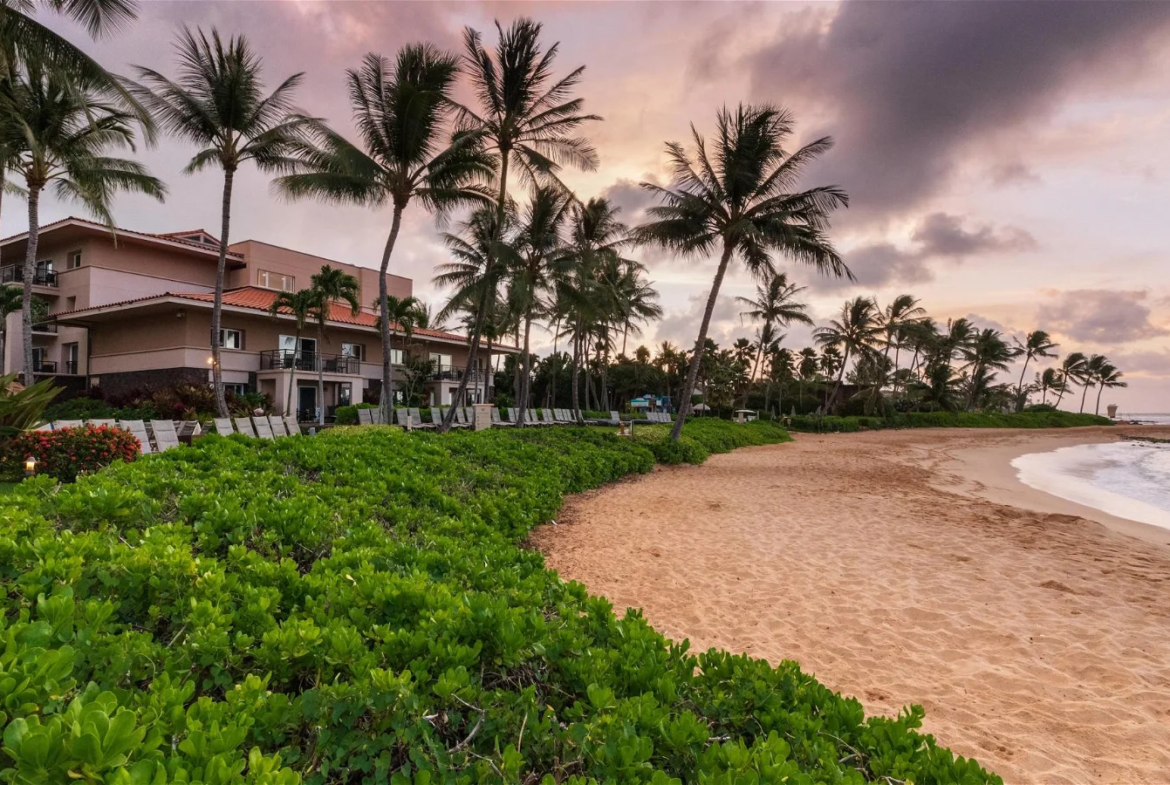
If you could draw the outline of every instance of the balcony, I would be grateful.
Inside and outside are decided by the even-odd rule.
[[[460,381],[467,373],[465,366],[447,365],[438,365],[428,378],[432,381]],[[469,382],[473,384],[482,381],[482,374],[477,370],[471,370],[469,377]]]
[[[57,363],[54,361],[46,360],[38,358],[34,358],[33,365],[33,370],[34,374],[48,374],[52,375],[57,373]]]
[[[33,334],[58,334],[58,325],[54,322],[43,322],[32,325],[32,330]]]
[[[9,265],[0,268],[0,284],[11,283],[23,283],[23,265]],[[57,275],[55,271],[41,268],[34,272],[33,285],[52,287],[57,287]]]
[[[355,375],[360,373],[360,360],[351,356],[274,350],[260,352],[260,370],[291,370],[311,372],[321,371],[325,373]]]

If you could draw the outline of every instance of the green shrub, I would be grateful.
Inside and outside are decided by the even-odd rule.
[[[836,432],[851,432],[892,428],[938,427],[965,428],[1021,428],[1028,429],[1096,426],[1113,424],[1108,418],[1089,414],[1040,410],[1005,414],[974,412],[915,412],[896,414],[889,417],[853,417],[800,415],[786,420],[790,429],[797,431]]]
[[[667,465],[676,465],[686,463],[698,465],[704,462],[709,455],[708,451],[690,437],[683,437],[677,443],[668,438],[650,440],[646,442],[655,456],[656,462]]]
[[[250,782],[277,785],[335,782],[832,782],[999,783],[998,779],[918,733],[923,711],[912,707],[896,718],[866,718],[859,702],[836,695],[788,661],[775,668],[763,661],[713,650],[697,655],[656,633],[636,611],[618,619],[609,603],[546,569],[540,555],[520,545],[530,528],[557,515],[563,496],[653,468],[652,450],[597,427],[430,434],[364,426],[274,442],[206,436],[197,445],[110,469],[57,488],[48,477],[32,478],[0,498],[0,668],[5,780],[19,782]],[[726,424],[685,430],[694,442],[777,439],[782,429]]]
[[[355,425],[359,423],[358,409],[374,409],[378,408],[378,404],[366,403],[359,403],[355,405],[338,406],[335,412],[335,425]]]
[[[26,431],[5,444],[4,462],[17,465],[23,472],[23,462],[30,457],[36,460],[36,472],[70,483],[80,474],[93,472],[115,462],[131,462],[138,456],[140,448],[138,440],[128,432],[117,428],[84,426],[76,428],[65,428],[52,431]]]

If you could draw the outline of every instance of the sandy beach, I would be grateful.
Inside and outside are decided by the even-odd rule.
[[[701,648],[716,646],[779,662],[791,658],[833,689],[858,698],[870,713],[892,713],[913,702],[927,709],[926,729],[958,754],[976,758],[1011,783],[1167,783],[1170,771],[1170,531],[1118,519],[1021,485],[1009,463],[1014,456],[1116,438],[1123,433],[1169,436],[1170,428],[1106,428],[1063,431],[912,430],[833,435],[797,435],[795,444],[746,449],[711,458],[705,466],[670,469],[571,499],[557,525],[542,527],[532,537],[561,575],[609,598],[617,608],[639,607],[660,631]]]

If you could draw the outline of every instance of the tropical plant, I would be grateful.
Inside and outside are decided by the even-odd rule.
[[[7,139],[20,138],[19,154],[10,164],[24,180],[27,193],[29,227],[23,269],[22,315],[24,380],[27,385],[34,381],[32,332],[33,316],[32,294],[38,250],[40,197],[45,188],[51,184],[57,197],[77,201],[112,228],[111,200],[117,191],[140,192],[162,201],[166,188],[138,162],[106,155],[112,149],[134,149],[134,115],[101,97],[91,84],[53,72],[36,62],[27,62],[21,76],[0,82],[0,114],[5,121],[0,132]]]
[[[294,292],[283,291],[278,293],[269,310],[274,317],[279,314],[290,315],[294,318],[294,345],[291,357],[281,351],[281,361],[288,364],[289,374],[289,384],[286,404],[284,414],[293,413],[293,394],[295,387],[295,374],[298,364],[302,361],[301,348],[301,337],[311,320],[316,319],[321,310],[318,295],[311,289],[302,289]]]
[[[1035,374],[1034,388],[1041,392],[1042,399],[1041,403],[1046,405],[1046,397],[1049,390],[1063,393],[1066,384],[1064,376],[1058,369],[1052,368],[1047,368],[1041,373]]]
[[[0,440],[7,439],[40,423],[43,411],[61,390],[51,385],[53,381],[47,379],[30,386],[16,389],[17,374],[13,373],[0,377]]]
[[[967,360],[970,380],[968,396],[965,409],[970,410],[978,399],[989,389],[995,378],[995,371],[1006,371],[1011,361],[1018,356],[1019,351],[1008,344],[1000,332],[991,328],[986,328],[974,335],[963,351],[963,356]]]
[[[186,175],[217,165],[223,172],[219,248],[210,332],[214,389],[220,417],[229,417],[221,366],[221,331],[223,297],[235,172],[250,161],[263,173],[283,170],[305,121],[293,110],[292,95],[303,78],[300,72],[289,77],[267,96],[261,79],[262,61],[242,35],[223,41],[214,27],[209,38],[202,30],[183,27],[176,43],[178,77],[174,81],[155,70],[139,66],[136,70],[142,84],[134,86],[134,93],[156,118],[165,131],[200,148],[184,169]]]
[[[1105,388],[1123,388],[1128,386],[1127,382],[1121,380],[1122,373],[1104,358],[1099,362],[1091,364],[1091,370],[1094,381],[1098,388],[1094,414],[1099,415],[1101,394]]]
[[[1036,358],[1049,358],[1057,356],[1055,350],[1058,345],[1051,340],[1051,336],[1046,331],[1036,330],[1027,334],[1024,341],[1016,340],[1017,356],[1025,357],[1018,385],[1018,393],[1016,411],[1022,411],[1026,403],[1027,397],[1023,382],[1029,363]]]
[[[714,149],[709,155],[706,140],[693,129],[694,157],[680,143],[667,143],[667,154],[672,166],[672,183],[665,187],[650,182],[641,185],[661,201],[649,209],[650,221],[638,229],[635,236],[640,243],[656,245],[684,256],[706,256],[718,252],[719,261],[701,321],[686,385],[692,389],[698,374],[700,356],[723,279],[732,259],[737,257],[755,278],[765,280],[776,274],[774,256],[782,254],[832,276],[852,276],[826,236],[831,211],[848,204],[846,193],[835,185],[791,192],[807,164],[831,148],[833,140],[824,136],[788,154],[783,146],[793,132],[793,117],[786,111],[767,106],[740,106],[734,111],[723,109],[718,113]],[[689,396],[685,394],[671,436],[677,442],[690,407]]]
[[[379,306],[382,352],[381,408],[386,422],[391,422],[394,395],[391,342],[391,319],[386,278],[405,210],[412,201],[441,216],[454,208],[483,202],[488,196],[475,182],[490,176],[491,162],[477,136],[452,128],[450,95],[458,72],[458,58],[424,43],[404,46],[393,61],[373,53],[367,54],[359,68],[347,70],[349,97],[362,148],[318,121],[306,125],[307,138],[298,149],[293,173],[277,179],[276,188],[289,198],[311,197],[327,202],[378,208],[391,207],[391,222],[379,265]]]
[[[580,81],[585,66],[577,67],[561,80],[554,80],[553,66],[559,47],[556,43],[543,50],[540,43],[541,24],[524,18],[517,20],[506,30],[497,22],[498,42],[493,53],[483,46],[480,33],[468,27],[464,33],[464,70],[469,76],[478,107],[459,106],[461,124],[497,156],[494,235],[488,249],[484,273],[487,280],[496,279],[496,248],[508,223],[506,219],[510,167],[516,167],[522,180],[532,183],[557,183],[561,165],[569,164],[585,170],[597,168],[597,153],[585,138],[575,135],[584,123],[601,118],[582,113],[583,99],[569,97]],[[468,380],[476,366],[479,346],[493,291],[485,286],[475,304],[475,319],[470,332],[467,371],[460,381],[456,399],[463,399]],[[441,428],[450,428],[455,408],[447,411]]]
[[[1065,357],[1061,366],[1061,373],[1064,383],[1058,392],[1058,397],[1055,405],[1058,407],[1065,392],[1074,384],[1084,384],[1088,368],[1088,359],[1086,355],[1080,352],[1072,352]]]
[[[876,351],[883,329],[881,313],[873,298],[858,297],[845,303],[837,319],[831,320],[829,324],[814,331],[814,340],[828,351],[830,347],[841,352],[842,356],[833,390],[826,404],[826,413],[831,412],[840,390],[845,370],[850,358],[858,358]]]
[[[327,322],[331,317],[333,303],[344,303],[349,305],[351,314],[355,316],[360,312],[360,284],[355,277],[338,268],[334,268],[329,265],[323,265],[318,273],[311,276],[310,290],[317,303],[314,314],[317,328],[318,346],[326,340],[325,331]],[[317,360],[318,382],[318,425],[323,427],[325,419],[324,390],[324,363],[319,351]]]
[[[753,322],[762,322],[761,336],[771,334],[770,328],[775,325],[783,327],[793,323],[814,324],[807,311],[807,304],[796,300],[796,296],[807,289],[789,282],[785,272],[779,272],[769,277],[763,284],[757,284],[755,298],[736,297],[737,302],[748,308],[740,313],[741,318],[746,317]],[[755,378],[765,351],[765,343],[761,340],[757,346],[757,351],[750,375]]]

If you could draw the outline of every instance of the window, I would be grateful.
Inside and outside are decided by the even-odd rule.
[[[229,349],[242,350],[244,346],[243,339],[243,332],[236,329],[220,329],[220,343],[222,348]]]
[[[452,365],[452,356],[448,354],[438,354],[432,353],[430,358],[436,366],[436,371],[440,372],[444,370],[450,370]]]
[[[403,358],[402,349],[391,349],[391,361],[392,365],[402,365]]]
[[[264,270],[258,270],[258,286],[265,288],[283,291],[293,291],[295,288],[295,276],[282,274]]]
[[[43,260],[36,262],[36,272],[38,275],[44,273],[52,273],[54,269],[54,262],[51,258],[47,260]]]
[[[68,264],[67,266],[70,270],[79,268],[82,263],[82,251],[74,251],[69,254],[68,259]]]
[[[226,392],[236,396],[244,396],[248,391],[248,385],[243,383],[224,383],[225,392]]]
[[[65,373],[70,374],[76,374],[80,371],[78,370],[79,352],[79,344],[74,342],[63,345],[62,349],[65,366]]]
[[[348,383],[344,383],[339,386],[338,395],[338,406],[346,406],[351,405],[352,399],[352,385]]]
[[[364,359],[364,347],[362,344],[350,343],[342,343],[342,355],[348,357],[356,359],[360,361]]]

